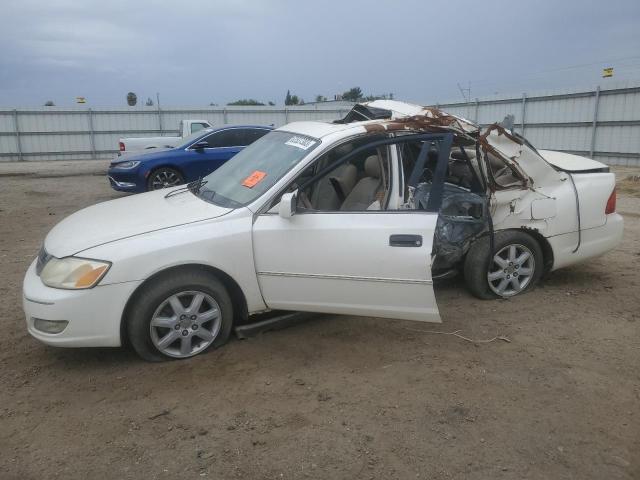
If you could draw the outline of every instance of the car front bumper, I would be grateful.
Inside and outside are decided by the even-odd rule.
[[[108,178],[112,187],[116,190],[121,191],[129,191],[136,190],[138,187],[136,183],[132,182],[119,181],[115,179],[109,175]]]
[[[121,345],[121,324],[122,314],[129,298],[141,282],[137,281],[106,285],[99,285],[91,289],[79,290],[65,290],[48,287],[42,283],[35,270],[36,260],[28,269],[23,284],[23,305],[28,330],[31,335],[47,345],[63,347],[116,347]],[[46,333],[36,328],[35,319],[69,322],[64,330],[57,334]]]
[[[142,192],[146,191],[146,179],[143,172],[138,169],[127,170],[112,168],[108,170],[107,176],[111,186],[114,190],[126,192]]]

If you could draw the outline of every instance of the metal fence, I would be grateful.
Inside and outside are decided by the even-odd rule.
[[[129,136],[158,136],[177,135],[176,127],[181,119],[192,118],[206,119],[215,125],[232,124],[258,124],[279,126],[296,120],[332,120],[344,116],[349,109],[346,105],[285,107],[237,107],[188,109],[182,108],[160,109],[156,107],[135,107],[123,109],[73,109],[53,107],[0,110],[0,161],[80,159],[108,158],[116,152],[119,138]],[[454,102],[437,104],[442,109],[486,125],[501,120],[510,113],[515,116],[516,130],[521,132],[538,148],[564,151],[592,157],[609,164],[640,166],[640,81],[587,89],[578,89],[511,96],[496,96],[476,99],[470,102]]]
[[[0,109],[0,161],[92,159],[111,158],[117,151],[119,137],[169,136],[179,134],[176,129],[180,120],[190,118],[204,119],[216,126],[227,124],[247,124],[280,126],[289,122],[307,120],[332,120],[342,117],[350,110],[350,106],[343,105],[339,107],[309,106],[279,108],[275,107],[175,108],[139,107],[106,109],[46,107],[34,109]]]
[[[515,115],[515,129],[524,135],[536,148],[562,151],[588,156],[608,164],[617,165],[640,166],[640,82],[628,82],[623,84],[597,87],[593,89],[578,89],[513,96],[499,96],[479,98],[469,102],[440,103],[436,105],[447,112],[468,118],[484,125],[499,121],[509,114]]]

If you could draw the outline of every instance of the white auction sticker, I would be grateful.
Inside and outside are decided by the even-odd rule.
[[[288,140],[285,145],[293,146],[299,148],[303,150],[307,150],[315,144],[314,140],[307,138],[298,136],[294,136]]]

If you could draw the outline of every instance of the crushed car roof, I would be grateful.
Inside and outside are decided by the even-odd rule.
[[[378,100],[360,104],[356,104],[350,112],[342,119],[334,123],[349,123],[358,121],[367,122],[364,126],[369,131],[421,130],[426,129],[446,130],[463,134],[477,134],[480,130],[478,125],[468,120],[432,107],[427,107],[391,100]]]
[[[379,132],[403,130],[427,130],[450,131],[455,133],[478,136],[480,129],[478,125],[466,119],[445,112],[436,108],[426,107],[398,101],[388,100],[376,100],[355,105],[344,118],[333,122],[315,121],[294,122],[278,129],[296,132],[312,136],[316,138],[321,138],[330,134],[360,127],[369,132]]]

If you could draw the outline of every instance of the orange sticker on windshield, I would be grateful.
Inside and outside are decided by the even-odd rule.
[[[267,175],[267,173],[260,171],[257,170],[250,174],[247,178],[246,177],[242,183],[243,186],[250,188],[252,188],[264,179]]]

